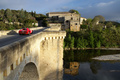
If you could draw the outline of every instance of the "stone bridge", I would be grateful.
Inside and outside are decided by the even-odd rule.
[[[63,41],[66,35],[66,32],[64,31],[51,31],[47,30],[49,31],[43,31],[38,33],[31,36],[18,41],[6,46],[0,48],[0,80],[62,80],[63,70]]]

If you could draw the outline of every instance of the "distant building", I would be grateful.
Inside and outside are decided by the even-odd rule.
[[[55,23],[53,24],[57,23],[56,24],[60,23],[61,25],[61,30],[71,29],[69,30],[74,31],[79,31],[80,29],[80,15],[75,13],[65,12],[51,12],[46,14],[47,16],[48,18],[49,16],[48,22],[51,23]]]
[[[86,21],[87,19],[83,17],[81,17],[80,20],[80,25],[82,25],[83,21]]]

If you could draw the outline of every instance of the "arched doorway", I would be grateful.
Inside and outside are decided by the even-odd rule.
[[[19,78],[19,80],[39,80],[39,75],[38,74],[36,65],[33,63],[28,63],[24,68]]]

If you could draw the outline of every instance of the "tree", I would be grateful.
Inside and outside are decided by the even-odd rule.
[[[17,16],[15,15],[13,15],[12,20],[13,22],[17,22],[18,20],[17,21]]]
[[[74,37],[72,37],[70,41],[70,48],[74,48]]]
[[[98,25],[94,25],[92,29],[93,31],[97,31],[101,32],[103,29],[103,27],[104,25],[100,23]]]
[[[90,18],[86,19],[88,20],[83,20],[83,24],[82,22],[83,26],[82,24],[81,27],[88,28],[89,28],[92,22],[92,19]]]
[[[106,23],[107,28],[109,28],[113,26],[112,22],[107,22],[107,25]]]
[[[27,20],[28,19],[32,19],[33,18],[31,14],[27,13],[25,15]]]
[[[19,13],[19,20],[22,24],[24,22],[25,18],[25,12],[22,8]]]
[[[71,13],[74,13],[81,14],[76,10],[72,9],[68,11]]]
[[[49,26],[48,21],[45,19],[43,19],[42,24],[42,26],[47,27]]]
[[[79,28],[84,29],[88,29],[88,25],[81,25],[81,27]]]
[[[90,25],[92,21],[91,17],[90,19],[89,17],[86,21],[88,26],[89,25]]]
[[[83,38],[78,38],[77,44],[77,48],[86,48],[88,44],[87,40],[82,37]]]
[[[11,22],[12,20],[12,15],[13,15],[11,10],[10,9],[6,9],[5,11],[5,15],[8,21]]]
[[[89,34],[90,46],[92,48],[94,48],[94,40],[93,33],[90,29],[90,34],[89,32],[90,36]]]
[[[6,30],[6,24],[1,21],[0,22],[0,30]]]
[[[104,22],[105,20],[105,19],[102,15],[98,15],[94,17],[94,19],[97,18],[99,18],[97,19],[101,22]]]
[[[103,16],[99,15],[97,16],[95,16],[92,21],[92,24],[93,26],[99,24],[99,22],[104,22],[105,20],[105,18]]]
[[[101,47],[101,43],[100,40],[99,40],[96,45],[97,45],[97,48],[100,48]]]
[[[0,21],[2,21],[4,17],[4,10],[0,10]]]
[[[69,48],[70,46],[71,36],[72,35],[68,34],[67,35],[64,41],[65,41],[65,47]]]

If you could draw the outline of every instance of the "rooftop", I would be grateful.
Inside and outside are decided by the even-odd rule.
[[[49,12],[49,14],[69,14],[71,12]]]

